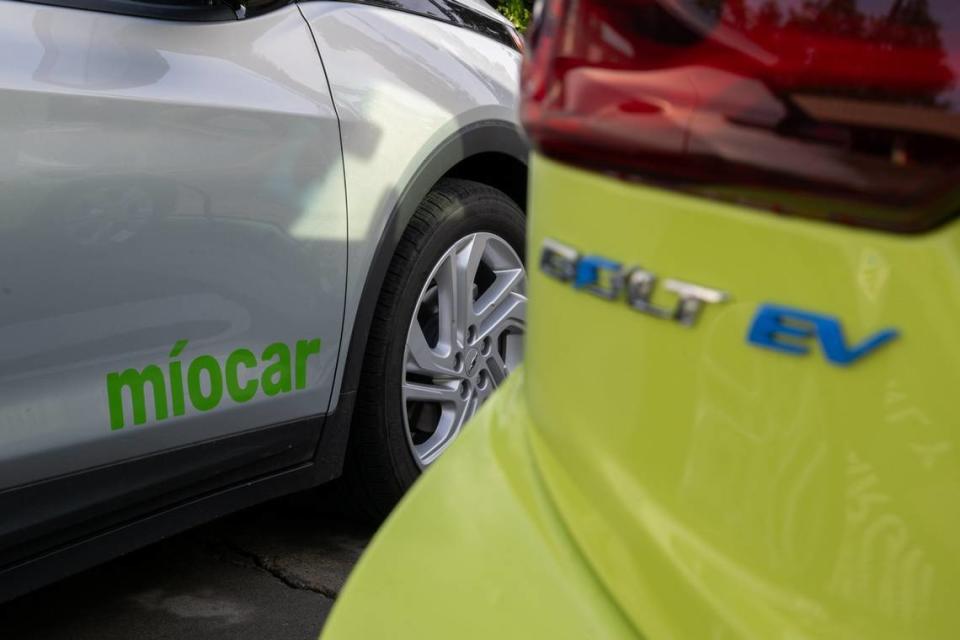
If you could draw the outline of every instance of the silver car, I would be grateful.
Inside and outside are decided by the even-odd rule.
[[[291,1],[287,0],[0,0],[0,599],[6,599],[144,544],[250,504],[337,479],[368,512],[381,517],[457,435],[465,421],[520,361],[525,321],[524,222],[527,148],[515,122],[521,42],[509,23],[480,0]]]

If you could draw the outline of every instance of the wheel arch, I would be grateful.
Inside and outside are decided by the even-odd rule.
[[[450,177],[471,180],[482,183],[502,191],[514,201],[522,211],[526,212],[528,171],[526,161],[501,151],[493,151],[476,154],[466,158],[450,169],[443,177]]]
[[[370,328],[385,276],[402,235],[420,203],[441,179],[451,177],[475,180],[502,190],[525,211],[526,205],[529,147],[526,138],[516,124],[507,121],[487,120],[469,124],[447,138],[432,151],[404,187],[386,222],[365,280],[352,327],[346,353],[341,364],[344,368],[336,408],[327,418],[315,457],[319,483],[335,479],[342,474],[352,423],[354,406]]]

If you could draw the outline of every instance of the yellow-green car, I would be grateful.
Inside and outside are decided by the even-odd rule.
[[[529,300],[525,364],[478,414],[459,442],[424,475],[377,536],[337,603],[323,636],[329,640],[514,638],[881,639],[960,638],[960,223],[955,219],[960,205],[960,5],[953,0],[552,0],[539,7],[529,38],[521,111],[534,150],[528,220]]]

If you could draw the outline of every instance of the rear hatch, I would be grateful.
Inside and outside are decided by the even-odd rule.
[[[960,122],[956,108],[960,8],[946,1],[631,1],[546,1],[532,29],[522,114],[534,145],[530,245],[531,274],[526,389],[543,476],[577,543],[612,596],[641,633],[654,638],[957,637],[960,613],[954,605],[960,586],[960,473],[956,392],[960,378]]]

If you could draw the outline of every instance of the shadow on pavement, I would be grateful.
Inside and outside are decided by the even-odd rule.
[[[0,606],[0,628],[4,637],[83,640],[143,639],[315,639],[343,583],[373,533],[373,526],[355,521],[328,491],[326,496],[302,495],[267,503],[186,532]]]

